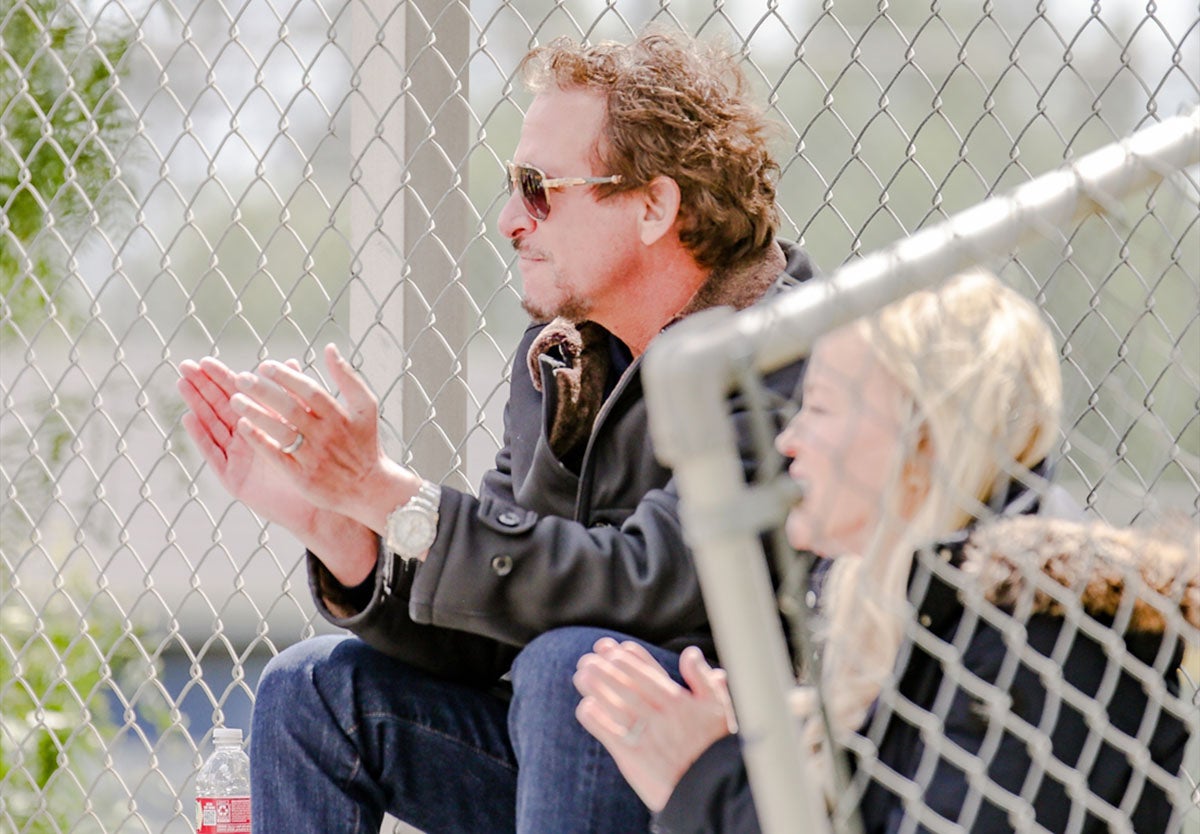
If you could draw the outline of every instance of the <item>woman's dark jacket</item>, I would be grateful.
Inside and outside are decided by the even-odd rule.
[[[683,537],[671,473],[654,458],[641,379],[641,358],[622,360],[623,346],[598,324],[555,321],[530,327],[517,350],[504,415],[504,443],[476,495],[443,487],[437,537],[423,564],[405,569],[381,549],[378,568],[363,589],[345,589],[309,554],[310,586],[322,615],[380,650],[436,674],[479,684],[491,683],[507,671],[519,648],[544,631],[569,624],[605,627],[677,650],[696,642],[711,653],[711,637],[694,567]],[[781,242],[756,262],[734,270],[716,270],[678,317],[718,306],[744,307],[811,277],[812,272],[804,252]],[[766,379],[781,410],[796,393],[801,367],[797,364]],[[747,438],[742,449],[748,470],[757,458]]]
[[[964,540],[918,554],[909,585],[916,612],[898,658],[898,684],[886,687],[852,745],[856,771],[844,800],[858,806],[866,834],[952,830],[982,833],[1030,830],[1097,832],[1127,830],[1148,834],[1179,831],[1186,789],[1179,774],[1185,745],[1198,717],[1193,703],[1180,697],[1179,670],[1185,636],[1195,642],[1200,624],[1200,563],[1195,532],[1173,539],[1035,516],[1018,516],[981,525]],[[662,834],[755,832],[759,830],[736,739],[730,737],[711,747],[682,779],[655,825]]]

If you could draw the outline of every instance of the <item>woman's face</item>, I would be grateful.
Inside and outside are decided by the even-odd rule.
[[[790,511],[785,525],[790,545],[830,557],[849,553],[862,554],[882,516],[886,490],[893,486],[907,402],[903,389],[876,360],[867,342],[852,328],[846,326],[821,338],[814,347],[803,385],[802,408],[779,435],[775,446],[785,456],[793,459],[788,473],[805,486],[805,498]]]

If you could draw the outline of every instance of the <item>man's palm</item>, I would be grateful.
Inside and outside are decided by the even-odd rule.
[[[230,399],[236,391],[232,372],[216,360],[206,358],[202,363],[182,362],[179,390],[191,410],[182,418],[185,429],[230,495],[242,502],[267,521],[277,523],[295,532],[305,529],[311,522],[315,508],[285,474],[264,459],[236,429],[239,418],[230,405]]]

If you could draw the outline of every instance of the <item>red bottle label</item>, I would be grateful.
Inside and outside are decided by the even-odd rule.
[[[251,800],[247,795],[236,797],[197,797],[196,815],[197,834],[251,834]]]

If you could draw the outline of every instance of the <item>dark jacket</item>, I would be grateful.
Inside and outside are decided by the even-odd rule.
[[[1195,707],[1179,697],[1178,669],[1183,649],[1182,626],[1194,641],[1200,622],[1200,568],[1195,539],[1182,543],[1098,525],[1021,515],[980,526],[967,538],[918,554],[909,588],[917,613],[898,659],[898,685],[886,688],[854,743],[856,772],[845,800],[859,807],[866,834],[954,829],[978,833],[1029,830],[1098,832],[1128,827],[1145,834],[1179,831],[1182,810],[1173,806],[1188,729],[1182,717],[1195,715]],[[735,739],[712,746],[683,778],[656,823],[662,834],[757,832],[758,825]]]
[[[696,574],[683,538],[671,475],[653,456],[638,357],[620,374],[614,373],[614,337],[592,322],[577,327],[560,320],[529,328],[517,350],[504,417],[504,441],[492,469],[484,477],[477,497],[449,488],[442,489],[438,536],[423,564],[388,575],[388,555],[382,551],[367,601],[346,590],[309,554],[310,584],[322,615],[387,653],[441,675],[478,683],[492,682],[507,670],[519,647],[550,628],[579,624],[605,627],[678,650],[691,643],[712,647]],[[803,252],[781,243],[760,262],[739,270],[714,273],[679,317],[721,304],[741,308],[812,276]],[[800,368],[797,364],[767,379],[782,405],[796,392]],[[754,460],[747,440],[745,454],[748,468]]]

